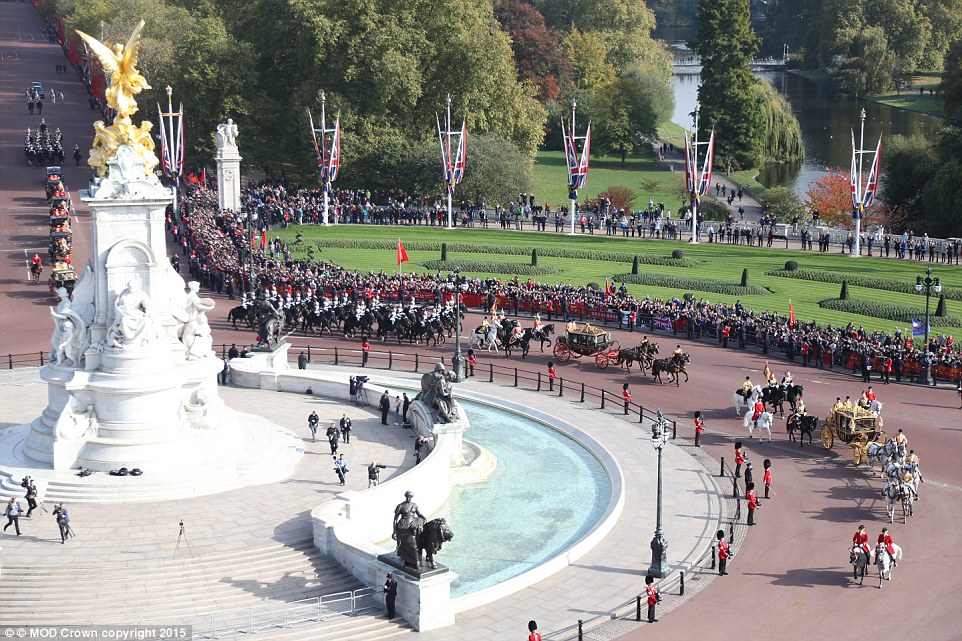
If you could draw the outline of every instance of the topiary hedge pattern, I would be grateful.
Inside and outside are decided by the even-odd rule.
[[[574,249],[550,246],[537,248],[538,257],[549,257],[599,261],[633,263],[635,253],[598,251],[590,249]],[[397,251],[397,242],[388,241],[357,239],[324,239],[310,242],[316,248],[369,249]],[[445,243],[448,252],[529,256],[531,250],[524,247],[459,243]],[[643,264],[686,268],[695,266],[697,261],[690,259],[676,259],[665,256],[640,255],[637,260]],[[404,243],[407,251],[440,251],[443,243],[413,241]],[[292,249],[306,252],[306,244],[291,244]]]
[[[685,255],[685,254],[684,250],[678,249],[674,249],[671,254],[671,258],[676,259],[684,259]]]
[[[785,262],[784,271],[799,271],[799,266],[797,262],[798,261],[790,260]]]
[[[884,303],[870,299],[850,298],[843,300],[836,298],[824,299],[818,302],[819,306],[826,309],[890,320],[902,323],[909,324],[914,319],[921,321],[925,318],[925,308],[889,303]],[[954,316],[938,317],[937,322],[939,326],[950,327],[962,327],[962,317]]]
[[[839,284],[846,280],[849,286],[857,286],[881,290],[912,294],[915,294],[914,281],[892,279],[847,273],[801,269],[796,271],[778,270],[766,272],[766,275],[807,280],[812,281]],[[962,301],[962,288],[943,286],[942,294],[948,299]]]
[[[735,296],[758,296],[771,294],[770,290],[762,287],[751,285],[744,287],[737,284],[708,278],[677,276],[672,274],[658,273],[633,274],[627,273],[613,276],[614,281],[631,284],[700,291]]]
[[[466,260],[455,259],[446,261],[430,260],[420,263],[426,268],[433,271],[453,271],[500,274],[510,274],[522,276],[532,276],[554,274],[560,272],[556,268],[545,266],[535,266],[523,263],[513,262]]]

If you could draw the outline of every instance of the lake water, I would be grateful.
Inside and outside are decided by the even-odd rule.
[[[918,132],[928,135],[933,134],[946,124],[943,119],[914,112],[896,109],[876,103],[859,100],[835,92],[819,84],[782,71],[756,73],[769,82],[788,100],[800,124],[805,148],[805,159],[799,163],[772,165],[762,168],[758,181],[767,186],[786,185],[802,196],[818,177],[825,174],[828,167],[840,167],[847,171],[851,162],[851,128],[855,129],[856,143],[859,143],[860,111],[864,108],[866,112],[865,131],[865,148],[874,148],[880,134],[885,137],[897,134],[908,135]],[[692,125],[691,113],[696,103],[700,68],[678,69],[672,79],[676,105],[672,121],[687,128]]]

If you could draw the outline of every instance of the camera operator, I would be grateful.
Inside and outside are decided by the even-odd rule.
[[[38,506],[37,502],[38,490],[33,479],[29,477],[25,477],[25,481],[27,482],[25,497],[29,508],[26,514],[27,519],[31,517],[32,513]]]
[[[379,485],[379,474],[381,469],[386,469],[386,465],[382,464],[378,464],[373,460],[368,467],[369,488],[375,486]]]
[[[61,502],[54,508],[53,513],[57,521],[62,540],[62,544],[65,544],[67,537],[72,534],[69,523],[70,521],[68,511],[64,503]]]

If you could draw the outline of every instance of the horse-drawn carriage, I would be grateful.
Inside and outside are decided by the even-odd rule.
[[[60,166],[51,166],[46,168],[46,197],[48,200],[52,198],[57,191],[61,191],[63,188],[63,178],[62,171]]]
[[[882,418],[870,411],[859,407],[832,410],[826,418],[821,429],[820,438],[823,448],[832,449],[835,439],[845,442],[853,448],[853,460],[857,466],[866,456],[869,443],[874,442],[884,442],[886,434],[882,430]]]
[[[72,294],[77,278],[75,273],[71,268],[59,269],[56,268],[52,270],[48,283],[50,293],[54,294],[57,289],[61,287],[65,288],[68,293]]]
[[[566,332],[557,339],[553,352],[559,362],[565,362],[572,358],[579,358],[583,356],[596,356],[596,363],[600,367],[606,366],[612,352],[616,358],[620,346],[618,342],[612,340],[610,333],[589,323],[571,322],[566,325]],[[598,364],[603,357],[605,365]]]

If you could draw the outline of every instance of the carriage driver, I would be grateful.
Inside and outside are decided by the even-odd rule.
[[[853,547],[859,546],[866,553],[866,557],[870,557],[870,550],[868,544],[868,536],[864,525],[860,525],[852,540],[853,542]]]
[[[542,323],[541,320],[540,313],[536,313],[534,319],[533,330],[536,334],[541,332]]]
[[[677,357],[680,358],[684,356],[684,353],[680,345],[676,345],[676,347],[672,354],[673,357]]]
[[[640,341],[639,345],[643,350],[647,350],[650,344],[649,338],[645,335],[641,341]]]
[[[893,440],[898,444],[907,445],[907,438],[902,429],[899,429],[896,435]]]

